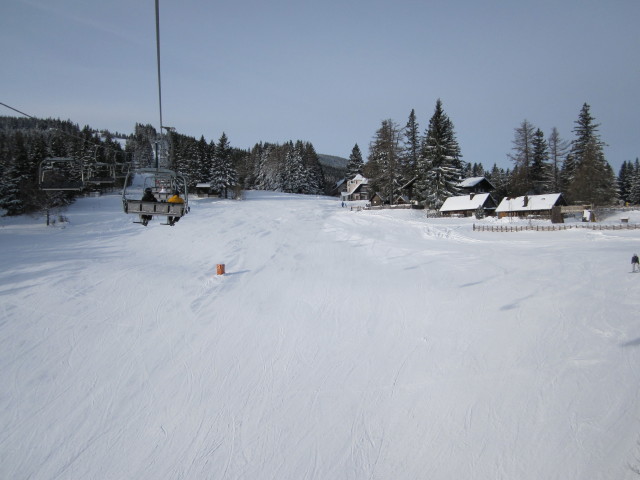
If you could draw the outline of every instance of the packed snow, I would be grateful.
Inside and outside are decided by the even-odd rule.
[[[502,233],[473,231],[472,224],[498,220],[428,218],[419,210],[351,210],[332,198],[249,191],[243,200],[191,199],[191,212],[172,228],[155,219],[145,228],[123,213],[118,194],[82,198],[62,213],[69,220],[47,227],[42,217],[0,218],[0,385],[0,479],[519,479],[632,479],[640,467],[640,295],[640,274],[631,274],[631,255],[640,251],[640,230],[601,230],[531,231]],[[630,224],[640,223],[640,211],[624,212]],[[614,212],[601,222],[619,225],[621,214]],[[216,264],[226,264],[226,275],[216,275]]]

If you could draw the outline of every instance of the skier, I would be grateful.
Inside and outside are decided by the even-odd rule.
[[[640,261],[638,255],[634,253],[631,260],[632,266],[632,272],[636,272],[640,271]]]
[[[184,204],[184,200],[180,197],[180,193],[179,190],[175,190],[174,195],[167,200],[168,203],[173,203]],[[175,222],[179,221],[180,217],[170,217],[172,216],[168,217],[168,221],[169,225],[174,226]]]
[[[147,202],[157,202],[157,200],[153,194],[151,187],[146,187],[143,195],[140,201]],[[147,227],[149,220],[153,219],[152,218],[152,215],[141,215],[142,224]]]

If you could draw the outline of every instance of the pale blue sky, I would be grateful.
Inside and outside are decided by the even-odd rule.
[[[184,134],[216,141],[224,130],[233,146],[250,149],[257,141],[282,142],[299,139],[313,142],[317,152],[348,157],[355,142],[365,153],[382,120],[390,118],[403,127],[414,108],[422,131],[426,129],[438,97],[453,122],[465,161],[512,168],[508,157],[516,129],[525,118],[548,136],[554,125],[565,140],[572,140],[574,123],[584,102],[588,103],[599,126],[607,158],[617,173],[622,162],[640,157],[640,0],[433,1],[323,0],[308,1],[196,0],[160,1],[163,122]],[[69,119],[78,124],[130,133],[137,121],[159,127],[154,0],[4,0],[0,5],[0,101],[34,116]],[[2,106],[0,115],[17,115]]]

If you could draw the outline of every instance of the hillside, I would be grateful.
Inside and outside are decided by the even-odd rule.
[[[0,478],[13,479],[373,479],[633,479],[639,462],[640,275],[630,273],[630,255],[640,250],[640,230],[495,233],[473,231],[471,219],[427,219],[421,210],[351,211],[332,198],[248,191],[244,200],[191,199],[191,212],[172,228],[154,221],[145,229],[122,212],[118,194],[80,199],[64,213],[69,222],[45,228],[43,218],[0,217],[0,296]],[[224,277],[215,275],[218,262],[227,265]],[[630,223],[640,223],[640,212],[630,212]]]
[[[348,159],[342,157],[330,155],[322,154],[318,154],[320,165],[331,167],[337,169],[341,169],[346,170],[347,162],[348,164]]]

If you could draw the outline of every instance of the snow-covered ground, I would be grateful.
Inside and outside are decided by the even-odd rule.
[[[470,219],[427,219],[421,210],[350,211],[331,198],[248,192],[244,201],[193,199],[191,213],[172,228],[154,221],[146,228],[132,223],[133,218],[122,213],[118,195],[80,199],[65,212],[70,223],[46,227],[42,218],[0,218],[0,478],[7,479],[492,479],[638,479],[633,470],[640,467],[640,275],[631,274],[630,256],[640,250],[640,230],[494,233],[473,231]],[[227,265],[224,277],[215,275],[218,262]],[[630,223],[640,223],[640,212],[630,212]],[[620,213],[607,221],[619,224]]]

